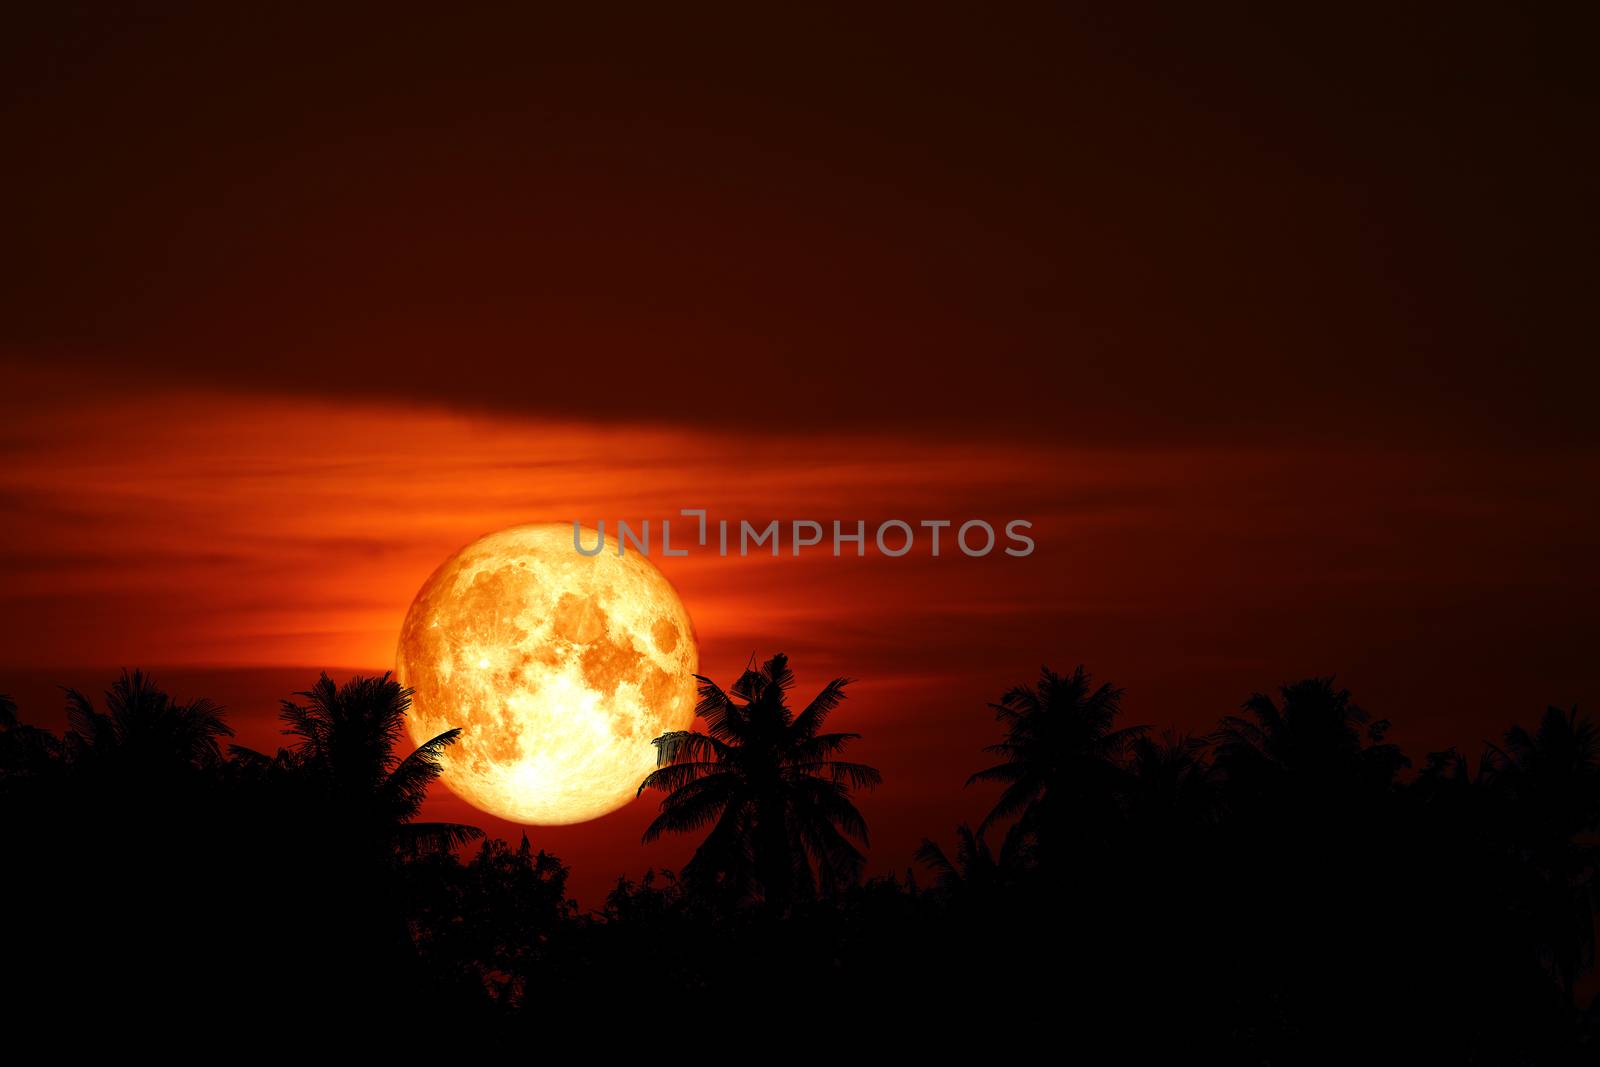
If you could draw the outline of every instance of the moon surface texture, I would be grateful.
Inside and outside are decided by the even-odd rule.
[[[694,718],[697,648],[689,616],[671,585],[649,559],[637,552],[618,557],[611,547],[590,558],[575,551],[571,525],[543,524],[509,528],[480,538],[444,562],[420,589],[403,623],[397,656],[397,678],[415,691],[407,728],[417,744],[459,726],[461,739],[442,754],[443,779],[454,792],[485,812],[519,823],[556,826],[592,820],[626,805],[656,763],[652,739],[670,730],[688,729]],[[582,543],[593,546],[598,535],[585,529]]]

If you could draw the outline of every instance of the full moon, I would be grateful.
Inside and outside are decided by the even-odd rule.
[[[461,739],[442,755],[442,778],[454,792],[485,812],[522,824],[557,825],[589,821],[624,806],[656,764],[652,740],[666,731],[690,728],[694,715],[697,648],[689,616],[669,582],[643,554],[616,555],[610,548],[590,558],[575,551],[571,525],[543,524],[508,528],[479,539],[446,560],[421,587],[403,622],[397,655],[397,678],[415,691],[407,728],[417,744],[459,726]],[[593,546],[598,535],[585,529],[582,543]]]

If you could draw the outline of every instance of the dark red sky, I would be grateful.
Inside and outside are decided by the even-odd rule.
[[[790,651],[807,689],[843,673],[863,680],[840,714],[890,780],[867,804],[877,869],[903,866],[916,839],[983,810],[956,788],[989,738],[982,703],[1046,663],[1089,666],[1130,688],[1130,719],[1202,728],[1257,687],[1336,670],[1413,750],[1476,741],[1545,705],[1595,699],[1596,365],[1587,299],[1595,279],[1593,27],[1525,4],[1304,14],[1222,4],[1167,12],[909,9],[894,13],[608,12],[591,20],[540,12],[168,13],[41,5],[7,12],[0,40],[6,255],[0,258],[0,365],[9,406],[0,434],[0,684],[54,715],[46,678],[92,681],[120,663],[161,665],[176,690],[217,696],[256,743],[270,744],[272,702],[328,666],[386,668],[408,599],[444,555],[485,531],[518,521],[658,517],[698,504],[733,518],[1030,517],[1041,546],[1028,560],[663,561],[700,629],[705,669],[729,678],[752,652]],[[682,856],[632,845],[649,809],[547,835],[587,895],[613,874]]]

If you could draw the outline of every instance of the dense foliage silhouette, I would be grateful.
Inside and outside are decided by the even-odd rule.
[[[311,1033],[400,1034],[413,1052],[422,1036],[542,1035],[596,1011],[619,1026],[782,1025],[847,1013],[909,1045],[974,1041],[987,1020],[1003,1041],[1053,1041],[1068,1052],[1126,1045],[1143,1057],[1189,1052],[1261,1064],[1397,1060],[1494,1064],[1594,1063],[1600,1007],[1589,995],[1600,840],[1600,735],[1586,715],[1552,708],[1532,727],[1514,726],[1473,760],[1454,750],[1428,754],[1416,769],[1332,678],[1307,679],[1249,699],[1202,738],[1119,724],[1121,692],[1079,669],[1008,689],[993,707],[1000,736],[972,780],[1001,790],[984,821],[957,829],[952,847],[925,839],[904,875],[861,879],[867,825],[849,796],[879,779],[875,770],[835,758],[856,734],[822,732],[847,683],[835,679],[797,715],[786,706],[793,675],[782,655],[746,672],[727,692],[701,678],[702,732],[659,738],[660,765],[641,786],[664,794],[652,830],[704,834],[688,868],[620,879],[597,910],[584,912],[567,897],[567,867],[529,842],[476,841],[473,828],[414,821],[453,731],[403,753],[406,691],[387,676],[319,681],[280,709],[288,744],[271,756],[232,746],[222,708],[174,701],[141,672],[123,672],[99,705],[69,690],[64,736],[24,723],[10,699],[0,697],[0,807],[6,852],[7,1006],[14,1028],[43,1027],[52,1014],[181,1035],[306,1026]]]

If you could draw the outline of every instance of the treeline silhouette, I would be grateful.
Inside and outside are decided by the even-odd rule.
[[[474,828],[414,821],[454,730],[405,755],[398,751],[409,694],[387,675],[316,684],[281,707],[287,745],[271,755],[236,747],[219,707],[174,701],[140,672],[123,672],[98,707],[71,690],[64,736],[20,723],[13,702],[0,697],[0,804],[5,836],[6,1004],[15,1027],[61,1012],[187,1033],[206,1026],[407,1027],[413,1013],[471,1033],[533,1034],[596,1014],[658,1033],[772,1020],[769,1042],[814,1038],[833,1015],[912,1043],[1058,1049],[1101,1060],[1189,1052],[1270,1064],[1409,1058],[1438,1063],[1595,1063],[1600,1004],[1579,1002],[1580,979],[1593,968],[1596,861],[1600,854],[1600,738],[1588,717],[1552,708],[1531,728],[1514,727],[1472,759],[1452,749],[1413,764],[1330,678],[1307,679],[1252,698],[1203,737],[1121,723],[1121,691],[1078,670],[1010,689],[992,706],[997,738],[969,781],[999,784],[999,800],[981,821],[924,841],[902,875],[861,879],[868,828],[851,797],[879,782],[876,769],[840,758],[857,735],[826,730],[848,682],[837,678],[796,713],[788,660],[778,655],[724,689],[701,678],[699,713],[707,729],[658,738],[659,767],[640,787],[665,794],[646,839],[672,831],[701,839],[686,868],[620,880],[598,909],[584,913],[566,894],[567,867],[529,842],[484,841]]]

